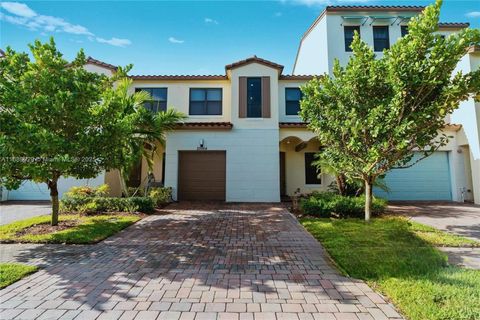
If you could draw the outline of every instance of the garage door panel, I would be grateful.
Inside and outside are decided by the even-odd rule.
[[[448,152],[435,152],[435,153],[415,164],[412,167],[403,169],[394,169],[387,173],[384,181],[390,192],[386,192],[378,188],[374,188],[374,195],[391,200],[451,200],[450,171],[449,173]],[[422,156],[418,154],[412,159],[412,163]]]
[[[226,165],[226,155],[225,151],[179,151],[179,167],[178,196],[179,200],[206,200],[225,201]]]

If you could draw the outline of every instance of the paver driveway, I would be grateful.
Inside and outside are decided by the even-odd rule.
[[[5,245],[3,256],[7,259],[40,264],[44,269],[1,291],[0,318],[77,319],[281,319],[375,319],[400,318],[392,306],[362,282],[340,276],[330,265],[321,246],[297,222],[283,207],[263,205],[225,205],[188,210],[177,204],[169,208],[170,214],[149,217],[100,244],[89,246],[40,246]]]

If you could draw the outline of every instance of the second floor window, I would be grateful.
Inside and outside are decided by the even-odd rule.
[[[259,77],[254,77],[252,78],[247,78],[247,118],[262,118],[262,79]]]
[[[384,51],[382,50],[387,49],[390,47],[389,38],[389,27],[387,26],[374,26],[373,29],[374,47],[374,51],[379,52]]]
[[[144,103],[145,108],[150,111],[155,112],[166,111],[167,107],[167,88],[137,88],[136,87],[135,92],[144,91],[148,92],[152,99]]]
[[[302,93],[300,89],[298,88],[287,88],[285,89],[286,109],[286,115],[298,115],[298,114],[300,110],[300,101],[302,98]]]
[[[222,88],[190,88],[190,98],[189,115],[222,115]]]
[[[408,33],[408,26],[403,25],[402,27],[401,25],[401,36],[403,37],[407,35]]]
[[[350,46],[353,41],[355,31],[360,35],[360,26],[344,26],[344,31],[345,47],[345,51],[348,52],[352,52],[352,50]]]

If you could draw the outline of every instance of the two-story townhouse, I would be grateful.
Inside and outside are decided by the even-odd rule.
[[[161,156],[156,157],[153,172],[155,182],[173,187],[173,197],[177,200],[216,200],[234,202],[279,202],[282,195],[292,194],[296,189],[311,190],[324,186],[332,180],[327,177],[322,177],[311,164],[314,153],[320,149],[318,143],[310,137],[305,141],[291,134],[299,125],[297,121],[301,95],[299,87],[313,77],[301,75],[282,75],[283,66],[254,56],[225,66],[225,75],[168,76],[164,75],[133,75],[131,92],[142,90],[148,91],[154,100],[145,106],[153,111],[157,112],[173,107],[189,116],[185,122],[167,136],[165,148],[159,146]],[[147,166],[144,161],[132,174],[130,181],[133,186],[147,184]],[[112,188],[113,194],[119,194],[118,174],[111,172],[106,174],[106,180]]]
[[[434,200],[473,201],[480,204],[480,103],[471,99],[461,103],[460,108],[446,118],[445,130],[452,138],[449,143],[431,156],[408,169],[392,170],[386,177],[385,181],[390,191],[375,190],[375,194],[394,200]],[[418,6],[327,6],[302,36],[294,65],[293,74],[331,74],[335,59],[338,59],[341,65],[346,65],[352,53],[350,47],[355,30],[362,39],[373,48],[378,57],[382,56],[382,52],[408,32],[408,20],[419,13],[425,8]],[[474,47],[464,57],[456,69],[466,72],[478,69],[480,65],[480,48]],[[469,23],[439,23],[438,35],[446,36],[469,26]]]

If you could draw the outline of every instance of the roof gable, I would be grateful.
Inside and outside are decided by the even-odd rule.
[[[241,67],[249,64],[256,63],[275,69],[277,69],[279,73],[282,73],[284,66],[261,58],[258,58],[256,55],[252,56],[252,57],[232,63],[225,66],[226,71]]]

